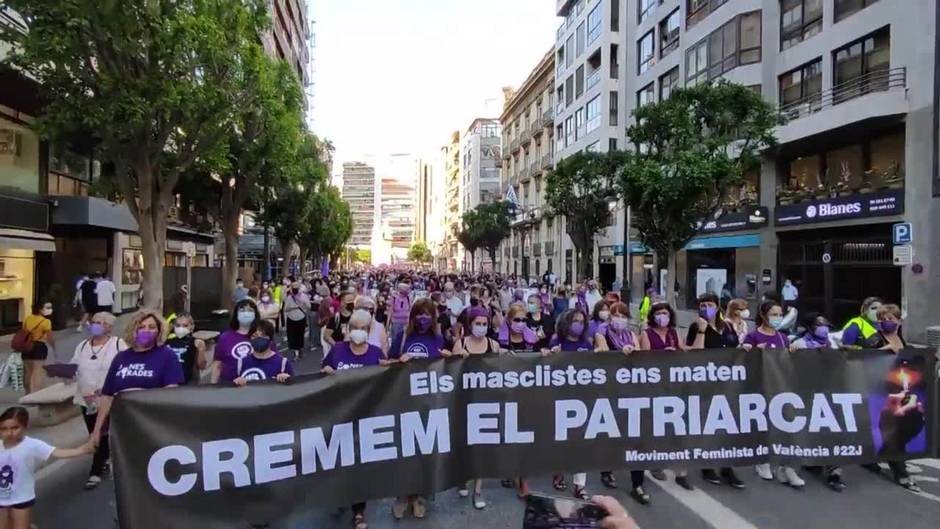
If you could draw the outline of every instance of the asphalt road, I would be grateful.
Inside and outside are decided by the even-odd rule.
[[[886,470],[879,476],[858,467],[845,468],[846,491],[839,493],[832,491],[806,470],[801,472],[807,483],[803,490],[795,490],[775,482],[763,482],[749,467],[737,471],[748,486],[742,491],[706,483],[693,474],[694,491],[685,491],[671,481],[658,482],[647,475],[647,488],[652,497],[652,505],[640,506],[630,499],[623,488],[615,491],[604,491],[597,474],[588,475],[588,491],[609,493],[621,500],[643,529],[792,529],[878,529],[892,527],[911,529],[936,529],[940,520],[940,460],[922,460],[908,464],[924,492],[917,494],[902,489],[888,479]],[[39,475],[35,524],[40,529],[111,529],[116,527],[113,483],[109,480],[93,492],[82,490],[90,460],[58,461]],[[523,506],[513,491],[501,488],[498,480],[487,480],[483,493],[488,505],[485,510],[476,510],[468,498],[460,498],[454,490],[438,493],[430,503],[426,519],[395,521],[391,515],[391,500],[371,502],[366,510],[370,528],[462,528],[521,529]],[[334,510],[308,509],[298,506],[295,512],[271,524],[273,529],[319,529],[351,527],[349,512],[338,518]],[[297,364],[300,372],[309,372],[317,369],[319,356],[309,356]],[[552,492],[549,476],[531,480],[531,488],[536,491]],[[627,473],[617,473],[621,486],[630,483]],[[170,518],[174,513],[154,513],[158,516]]]

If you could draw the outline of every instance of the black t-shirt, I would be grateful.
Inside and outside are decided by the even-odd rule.
[[[345,334],[348,328],[348,323],[352,315],[346,316],[339,312],[331,321],[329,328],[330,328],[332,337],[335,342],[342,342],[345,338]]]
[[[386,325],[388,320],[388,316],[386,311],[384,307],[376,309],[374,316],[375,321]]]
[[[530,313],[526,319],[528,327],[536,331],[536,332],[541,328],[545,337],[539,340],[534,346],[537,351],[548,347],[548,344],[554,334],[555,328],[555,324],[554,319],[550,316],[543,313],[537,322]]]
[[[717,325],[721,332],[717,331],[709,325],[704,332],[705,336],[704,344],[704,348],[737,348],[739,345],[738,335],[726,322],[722,322]],[[686,346],[692,346],[698,333],[697,323],[694,323],[689,327],[686,339]]]
[[[95,291],[97,285],[95,281],[88,279],[83,282],[80,287],[82,304],[87,308],[96,307],[97,305],[97,295]]]
[[[166,341],[166,345],[175,352],[181,364],[185,382],[190,383],[194,376],[194,370],[196,362],[197,349],[195,345],[195,339],[191,335],[183,338],[175,337]]]

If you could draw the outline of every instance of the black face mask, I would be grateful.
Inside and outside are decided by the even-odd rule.
[[[354,309],[354,304],[352,303],[348,304],[346,304],[345,307],[347,311],[352,312]]]

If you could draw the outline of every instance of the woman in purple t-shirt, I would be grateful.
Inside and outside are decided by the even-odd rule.
[[[743,349],[750,350],[755,347],[763,350],[776,349],[785,352],[789,350],[790,344],[789,340],[785,334],[778,330],[783,322],[783,309],[780,303],[773,300],[762,302],[759,308],[759,312],[756,319],[757,328],[746,335],[742,345]],[[781,482],[789,485],[794,488],[802,488],[805,484],[804,480],[798,475],[792,467],[786,466],[779,466],[776,470],[776,477]],[[774,477],[769,463],[762,463],[755,466],[756,473],[763,479],[772,481]]]
[[[332,346],[321,365],[321,372],[328,374],[332,374],[338,371],[388,364],[384,354],[380,348],[368,343],[369,330],[372,322],[372,317],[370,313],[362,309],[353,311],[348,322],[348,331],[345,341],[339,342]],[[351,506],[354,529],[364,529],[368,527],[365,518],[366,502],[359,502]]]
[[[266,380],[275,380],[280,383],[287,383],[294,374],[293,366],[289,359],[272,350],[275,337],[275,326],[270,320],[261,320],[256,331],[251,338],[252,353],[237,361],[237,377],[233,382],[238,386],[244,386],[250,382]]]
[[[169,327],[157,312],[147,309],[140,309],[127,325],[124,338],[127,343],[132,344],[130,348],[118,353],[113,360],[106,376],[98,402],[98,417],[91,437],[97,446],[109,418],[114,396],[126,391],[152,389],[177,386],[184,383],[183,371],[176,353],[163,344]]]
[[[394,337],[389,353],[389,358],[398,360],[403,363],[413,359],[428,359],[435,360],[444,357],[449,357],[453,354],[445,348],[445,341],[440,328],[437,305],[431,298],[422,298],[415,301],[411,308],[409,318],[402,332]]]
[[[252,350],[250,340],[257,330],[258,323],[261,319],[260,314],[254,302],[249,299],[243,299],[235,304],[230,316],[229,329],[222,333],[217,340],[214,351],[211,375],[211,383],[231,383],[237,376],[237,366],[238,360],[250,355]]]
[[[672,307],[667,302],[659,302],[652,305],[647,316],[647,327],[640,335],[640,349],[654,351],[660,350],[667,351],[685,350],[685,346],[679,339],[676,329],[676,314]]]

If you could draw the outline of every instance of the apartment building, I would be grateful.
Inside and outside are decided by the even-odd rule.
[[[310,58],[311,26],[307,18],[307,2],[303,0],[268,0],[268,10],[271,20],[270,32],[262,37],[262,42],[268,54],[283,59],[289,63],[304,87],[311,85]]]
[[[461,139],[461,212],[467,212],[484,203],[490,203],[500,199],[500,168],[501,164],[500,129],[499,119],[478,118],[473,120]],[[493,266],[484,250],[477,250],[475,263],[488,269]],[[472,262],[468,253],[463,260],[465,269],[469,269]]]
[[[406,260],[407,252],[414,238],[415,224],[414,212],[415,200],[415,188],[407,182],[391,177],[383,177],[381,181],[381,251],[373,243],[373,263],[391,263]]]
[[[937,113],[938,9],[935,0],[628,0],[624,6],[625,81],[622,88],[626,116],[639,105],[667,98],[672,88],[722,78],[753,87],[780,110],[788,121],[776,130],[779,146],[766,154],[761,171],[752,173],[713,217],[703,220],[701,234],[679,254],[677,276],[682,304],[692,307],[696,296],[710,288],[756,302],[764,289],[779,289],[784,279],[791,279],[800,289],[800,310],[823,312],[838,324],[857,313],[862,298],[875,295],[900,304],[906,313],[906,337],[922,341],[926,326],[938,323],[927,304],[940,294],[940,275],[933,271],[940,263],[940,234],[931,229],[940,222]],[[895,224],[909,223],[914,237],[893,237]],[[894,260],[895,245],[914,258]]]
[[[604,152],[625,148],[625,135],[622,87],[626,70],[623,59],[630,40],[624,16],[627,0],[556,0],[556,14],[564,19],[556,34],[554,68],[555,76],[554,162],[580,151]],[[613,224],[597,235],[590,257],[594,263],[594,275],[606,288],[611,288],[616,279],[623,276],[623,261],[614,257],[623,253],[623,227],[625,220],[624,208],[615,202],[611,207]],[[563,269],[557,273],[567,283],[576,282],[577,254],[565,230],[564,219],[560,219],[561,258],[565,260]]]
[[[342,180],[343,179],[342,195],[349,205],[351,210],[353,222],[353,232],[349,244],[358,249],[371,249],[376,219],[376,176],[374,167],[361,162],[345,162],[343,166]]]
[[[459,130],[451,133],[448,143],[443,146],[440,152],[442,163],[444,179],[442,189],[445,198],[441,201],[444,206],[444,225],[443,242],[440,252],[435,257],[439,268],[445,270],[455,270],[463,260],[463,249],[456,240],[456,233],[460,228],[461,219],[463,211],[462,204],[461,135]]]
[[[432,204],[434,180],[433,166],[425,160],[419,159],[415,161],[416,183],[416,189],[414,207],[414,235],[413,237],[414,241],[422,241],[426,243],[429,241],[429,223],[432,219]]]
[[[502,159],[501,186],[503,197],[512,196],[516,198],[516,213],[512,222],[511,236],[503,242],[500,252],[502,259],[498,267],[500,273],[539,277],[546,270],[555,270],[555,264],[560,262],[561,244],[560,224],[548,211],[544,203],[544,174],[552,168],[555,137],[553,95],[555,91],[555,49],[550,49],[517,90],[503,88],[506,99],[500,122],[502,129]]]

